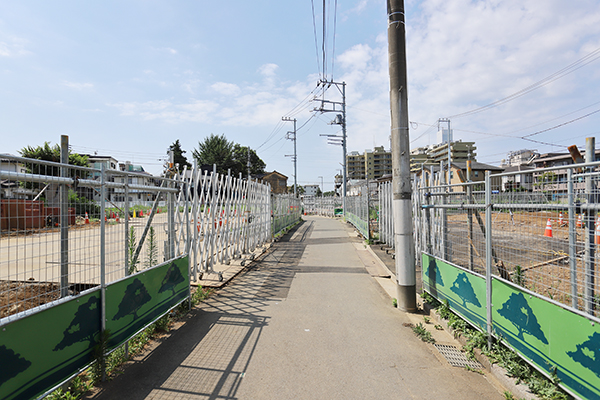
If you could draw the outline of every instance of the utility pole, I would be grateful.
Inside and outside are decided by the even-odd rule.
[[[250,148],[248,145],[247,150],[247,168],[248,172],[247,173],[247,178],[249,182],[251,177],[250,171],[251,167],[250,156]]]
[[[346,215],[346,194],[347,170],[346,165],[347,149],[346,145],[347,141],[346,122],[346,101],[345,92],[346,82],[337,82],[324,80],[320,80],[317,84],[317,87],[321,86],[328,88],[333,85],[338,89],[342,97],[342,101],[338,102],[321,99],[314,99],[321,102],[321,106],[313,109],[313,111],[317,111],[322,113],[329,112],[339,113],[341,110],[341,114],[337,114],[331,124],[342,126],[342,131],[341,144],[343,149],[342,176],[342,204],[344,218]],[[328,144],[339,144],[339,141],[336,141],[336,135],[323,135],[328,137],[332,142]],[[326,103],[331,105],[331,109],[324,109],[325,102]],[[336,108],[338,105],[341,109]]]
[[[324,197],[323,192],[324,194],[323,189],[323,176],[321,176],[317,177],[321,179],[321,197]]]
[[[390,86],[391,128],[392,143],[393,195],[394,237],[396,253],[397,305],[401,311],[416,312],[416,287],[415,254],[412,221],[412,193],[410,177],[410,150],[408,109],[405,24],[404,5],[403,0],[387,0]]]
[[[298,198],[297,191],[297,162],[296,141],[297,135],[296,128],[296,124],[297,120],[294,118],[292,119],[288,117],[282,117],[282,121],[288,121],[288,122],[292,121],[294,125],[294,129],[293,132],[287,132],[286,139],[292,140],[294,145],[293,164],[294,162],[294,197]]]

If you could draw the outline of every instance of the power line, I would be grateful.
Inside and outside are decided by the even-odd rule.
[[[334,78],[334,73],[335,53],[335,44],[336,36],[337,16],[337,0],[335,0],[334,5],[334,25],[333,29],[332,46],[332,53],[331,57],[332,61],[331,60],[332,65],[331,72],[331,79],[333,82]]]
[[[319,56],[318,43],[316,25],[316,20],[314,6],[314,0],[311,0],[312,13],[313,19],[313,28],[314,32],[315,44],[317,63],[317,69],[320,76],[320,61]]]
[[[453,119],[460,117],[469,116],[498,106],[507,103],[546,85],[559,79],[567,75],[600,58],[600,47],[592,52],[572,63],[560,70],[527,87],[504,98],[493,102],[484,106],[479,107],[475,109],[447,117]]]

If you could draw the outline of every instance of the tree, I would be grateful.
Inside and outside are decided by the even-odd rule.
[[[188,169],[193,165],[188,162],[187,158],[184,156],[185,150],[182,149],[178,138],[173,144],[169,146],[169,151],[173,151],[174,155],[174,163],[178,165],[178,170],[180,174],[187,165]]]
[[[218,173],[226,175],[229,169],[233,176],[237,176],[241,172],[243,176],[247,176],[247,171],[248,151],[250,151],[250,171],[251,175],[255,175],[264,173],[266,164],[258,156],[254,150],[245,147],[227,140],[223,134],[219,136],[212,134],[199,143],[199,147],[192,152],[194,158],[200,166],[209,167],[212,171],[212,165],[216,164]]]
[[[253,176],[261,174],[264,174],[266,165],[264,161],[258,157],[255,151],[246,146],[244,147],[238,144],[235,144],[233,150],[233,159],[234,165],[232,169],[232,173],[237,176],[241,171],[243,176],[247,176],[248,151],[250,151],[250,174]]]
[[[297,187],[297,194],[299,195],[303,195],[305,192],[305,190],[303,186],[299,185]],[[288,186],[287,189],[288,193],[294,194],[294,185],[290,185],[292,186]]]
[[[227,138],[223,134],[219,136],[212,134],[203,140],[203,142],[199,142],[198,149],[194,149],[192,153],[195,160],[201,166],[211,166],[216,163],[218,173],[222,174],[226,174],[228,170],[232,168],[233,164],[233,150],[234,144],[226,139]]]
[[[58,144],[51,146],[49,142],[45,142],[44,145],[35,147],[29,146],[22,148],[19,152],[22,157],[40,160],[56,162],[60,162],[60,156],[61,150]],[[32,164],[27,166],[30,173],[56,176],[60,175],[60,170],[56,168],[41,167],[37,164]],[[69,150],[69,164],[79,166],[88,166],[88,157],[75,153],[71,153]]]

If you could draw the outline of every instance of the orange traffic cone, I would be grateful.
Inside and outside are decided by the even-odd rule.
[[[116,222],[119,223],[120,222],[120,218],[118,212],[116,215]]]
[[[583,225],[582,214],[579,214],[576,225],[576,227],[580,228],[584,226]]]
[[[548,218],[547,223],[545,230],[544,236],[549,237],[553,237],[552,232],[552,230],[551,219],[549,219]]]
[[[88,213],[86,211],[85,215],[85,219],[84,223],[86,224],[90,224]]]
[[[565,226],[564,220],[562,212],[559,213],[558,225],[561,227]]]

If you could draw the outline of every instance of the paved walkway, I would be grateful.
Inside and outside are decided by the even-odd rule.
[[[297,228],[289,240],[276,243],[262,262],[245,272],[192,312],[192,317],[165,342],[127,368],[124,373],[105,385],[96,399],[448,399],[504,399],[501,391],[492,378],[449,365],[433,346],[420,341],[403,323],[413,322],[422,316],[405,314],[392,307],[391,301],[365,267],[367,251],[348,225],[336,220],[318,217],[305,217],[305,222]]]

